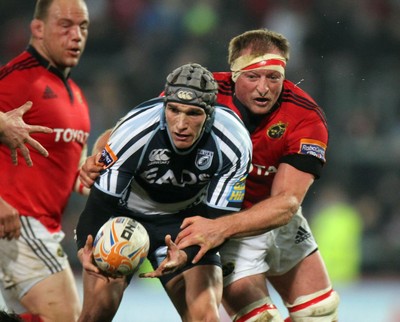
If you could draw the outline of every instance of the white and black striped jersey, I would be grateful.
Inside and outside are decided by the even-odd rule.
[[[96,188],[106,194],[119,198],[128,209],[136,213],[153,215],[178,213],[200,203],[204,203],[213,209],[210,213],[211,217],[213,211],[218,214],[240,210],[245,192],[245,180],[250,166],[252,146],[248,132],[234,113],[221,106],[216,107],[213,121],[191,150],[183,152],[175,149],[170,139],[165,121],[163,98],[157,98],[141,104],[129,112],[115,127],[107,145],[103,151],[101,160],[107,165],[95,184]]]

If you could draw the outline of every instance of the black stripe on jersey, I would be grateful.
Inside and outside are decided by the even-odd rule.
[[[230,82],[224,81],[218,81],[218,89],[219,93],[220,93],[227,96],[231,96],[233,92],[232,90],[232,86]]]
[[[304,97],[300,96],[289,90],[284,90],[283,93],[283,98],[288,98],[292,97],[295,101],[297,105],[304,106],[305,108],[312,109],[319,107],[313,102]]]
[[[30,57],[18,63],[14,64],[10,66],[4,67],[0,69],[0,79],[4,78],[13,72],[17,70],[19,71],[27,69],[34,68],[40,66],[40,64],[34,57]]]
[[[48,268],[52,274],[62,271],[62,267],[56,258],[52,254],[46,246],[41,240],[36,238],[35,233],[30,224],[28,219],[22,215],[21,218],[22,229],[27,237],[23,235],[21,236],[26,242],[31,249],[36,255],[36,256],[42,260],[42,261]]]
[[[327,127],[327,123],[325,114],[321,108],[318,105],[306,98],[295,94],[291,91],[287,90],[284,90],[283,93],[282,97],[282,101],[284,101],[292,103],[298,106],[306,109],[313,110],[317,113],[323,122],[326,127]]]

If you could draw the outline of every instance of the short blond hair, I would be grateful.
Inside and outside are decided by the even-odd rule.
[[[242,55],[242,51],[246,49],[251,49],[251,54],[255,56],[261,56],[265,54],[271,50],[271,49],[276,48],[280,51],[283,57],[288,61],[290,56],[290,46],[289,42],[282,34],[266,29],[259,29],[247,31],[231,39],[228,50],[228,64],[231,65],[236,59]]]

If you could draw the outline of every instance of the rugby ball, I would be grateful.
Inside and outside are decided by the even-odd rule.
[[[149,237],[146,230],[142,224],[131,218],[127,217],[113,217],[104,224],[99,230],[95,238],[93,245],[94,248],[93,253],[94,261],[100,270],[112,276],[130,275],[135,272],[146,258],[149,250]]]

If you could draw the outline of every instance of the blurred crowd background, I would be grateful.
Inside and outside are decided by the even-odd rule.
[[[291,58],[287,67],[287,78],[309,92],[325,111],[330,129],[330,143],[323,177],[313,185],[304,205],[304,213],[311,223],[333,280],[343,282],[371,277],[400,276],[400,91],[397,87],[400,83],[400,0],[302,0],[280,1],[270,0],[87,0],[91,19],[88,44],[78,67],[73,70],[72,76],[85,92],[91,109],[92,131],[89,142],[90,149],[97,136],[104,130],[114,125],[117,120],[138,103],[158,95],[162,91],[166,75],[174,68],[184,63],[197,62],[214,71],[224,71],[229,69],[227,62],[227,46],[230,39],[238,34],[250,29],[267,28],[283,33],[291,43]],[[24,49],[29,41],[29,27],[35,0],[0,0],[0,65],[5,63]],[[75,254],[73,230],[85,200],[79,196],[73,196],[64,216],[65,247],[76,269],[80,269]]]

